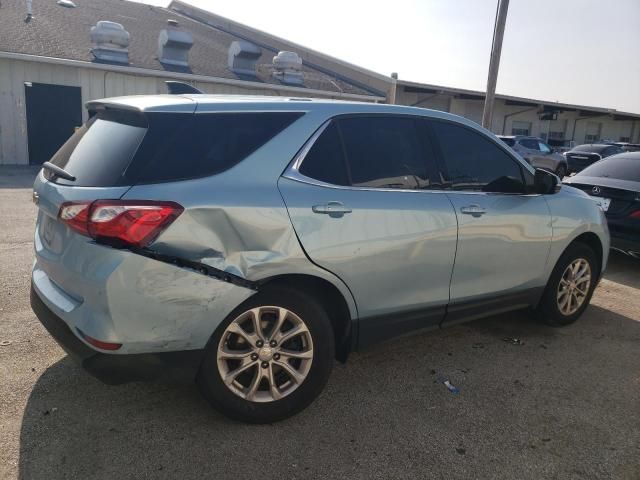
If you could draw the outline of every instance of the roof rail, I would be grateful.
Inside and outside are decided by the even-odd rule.
[[[180,94],[203,94],[204,92],[189,84],[184,82],[174,81],[165,81],[167,88],[169,94],[179,95]]]

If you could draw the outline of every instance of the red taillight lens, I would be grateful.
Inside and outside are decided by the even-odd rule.
[[[182,213],[183,207],[173,202],[140,201],[98,200],[91,203],[80,203],[74,202],[66,203],[61,206],[59,217],[71,228],[79,233],[89,236],[100,242],[120,246],[146,247],[170,224]]]
[[[640,210],[639,210],[632,212],[629,217],[636,218],[640,219]]]
[[[68,202],[63,204],[60,209],[59,216],[60,220],[67,224],[70,228],[83,235],[89,235],[87,228],[88,228],[89,209],[91,204],[90,202]]]

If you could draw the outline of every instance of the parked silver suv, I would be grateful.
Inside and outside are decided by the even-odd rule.
[[[535,168],[541,168],[556,173],[561,179],[567,175],[568,169],[567,162],[564,156],[555,150],[541,139],[536,137],[524,136],[499,136],[500,139],[525,159],[530,164]]]
[[[584,192],[558,184],[556,175],[530,167],[494,136],[472,122],[450,114],[409,107],[303,99],[177,95],[112,98],[87,104],[92,118],[44,166],[33,187],[38,208],[31,296],[33,309],[50,333],[93,374],[110,384],[189,370],[212,405],[231,417],[251,422],[271,422],[285,418],[308,406],[327,382],[335,358],[344,361],[351,351],[411,330],[440,327],[500,312],[530,307],[549,325],[560,326],[574,322],[586,308],[607,261],[609,237],[603,213]]]

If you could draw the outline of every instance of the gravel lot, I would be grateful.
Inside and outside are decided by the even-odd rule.
[[[324,478],[371,478],[640,479],[640,262],[614,254],[609,269],[584,317],[575,325],[561,330],[540,326],[523,313],[511,313],[439,331],[393,340],[364,353],[354,354],[346,365],[337,365],[326,390],[312,406],[298,416],[276,425],[250,426],[229,421],[209,408],[192,384],[131,384],[109,388],[79,369],[51,339],[30,310],[28,299],[35,208],[31,202],[32,169],[0,168],[0,340],[0,478]],[[461,390],[456,396],[436,380],[444,375]],[[521,340],[521,346],[503,340],[511,336]]]

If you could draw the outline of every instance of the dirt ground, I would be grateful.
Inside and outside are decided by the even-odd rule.
[[[90,377],[65,355],[35,318],[28,301],[35,208],[31,201],[32,169],[0,168],[0,453],[0,479],[107,478],[373,478],[612,479],[640,479],[640,262],[615,254],[587,312],[575,325],[559,330],[539,325],[524,313],[510,313],[443,330],[394,340],[353,356],[345,366],[337,364],[325,392],[311,407],[291,419],[274,425],[252,426],[231,422],[209,408],[192,384],[138,383],[109,387]],[[456,396],[437,379],[445,376],[461,390]],[[504,340],[517,337],[519,344]]]

